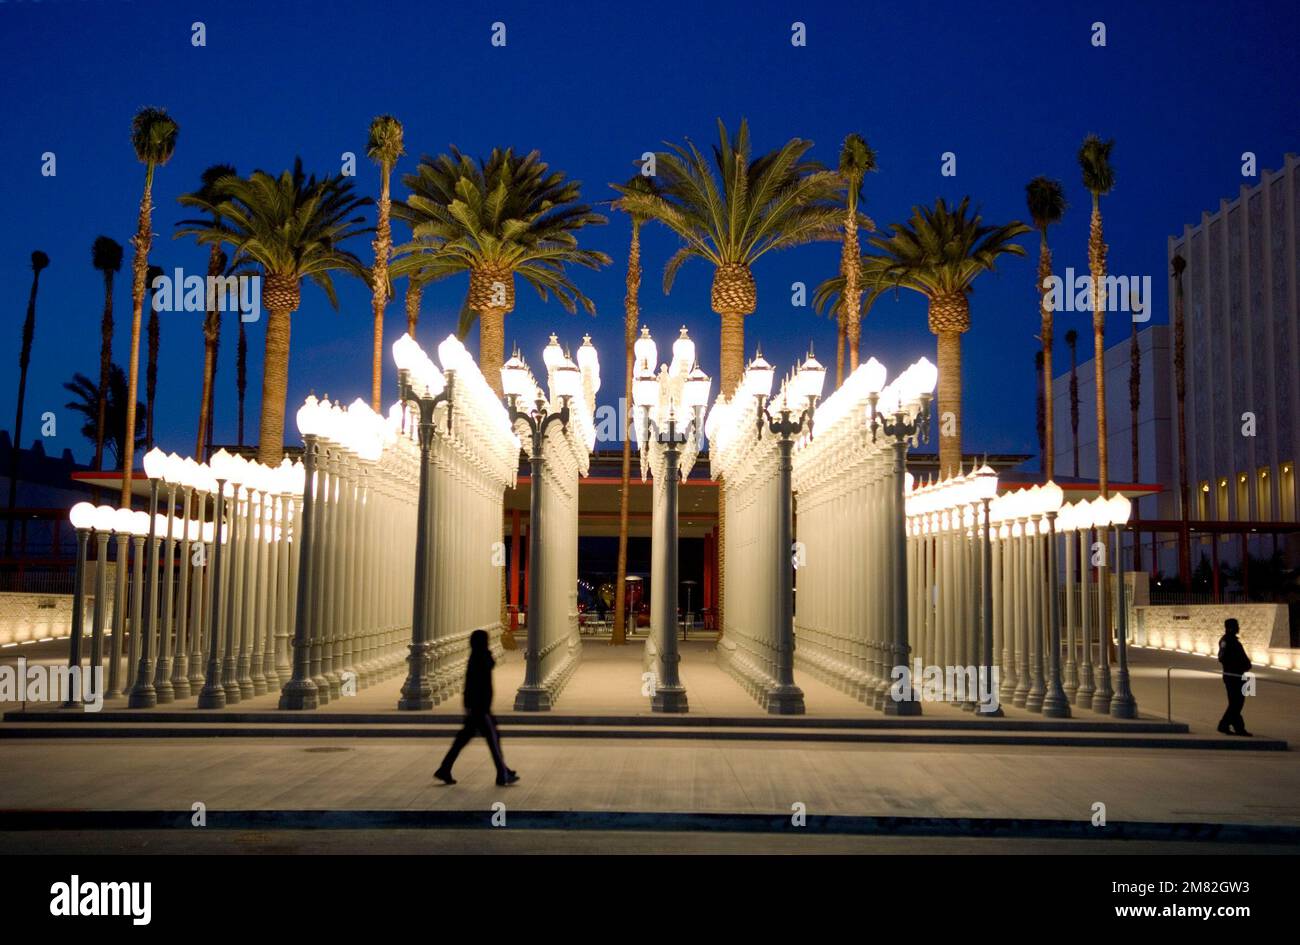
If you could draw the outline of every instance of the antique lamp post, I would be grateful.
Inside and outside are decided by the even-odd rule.
[[[663,459],[663,572],[654,591],[658,596],[658,609],[662,616],[663,639],[658,640],[660,671],[651,700],[652,712],[683,713],[689,710],[687,692],[680,679],[680,656],[676,634],[676,624],[679,566],[678,494],[682,451],[689,441],[703,432],[704,413],[712,380],[695,364],[695,346],[684,327],[674,343],[671,368],[654,375],[652,365],[656,350],[647,330],[637,342],[646,360],[639,361],[633,388],[633,397],[640,421],[640,448],[643,455],[648,455],[652,442],[657,444]],[[677,412],[686,411],[684,422]]]
[[[775,398],[771,397],[772,368],[758,355],[750,367],[751,393],[757,399],[756,424],[759,438],[766,431],[777,437],[779,456],[779,508],[776,540],[782,552],[782,565],[778,571],[778,631],[776,650],[776,686],[769,695],[768,708],[773,714],[802,714],[804,710],[803,691],[794,683],[793,586],[793,567],[789,555],[793,545],[792,451],[795,439],[803,434],[812,435],[814,414],[825,381],[825,369],[810,351],[793,376],[784,383]]]
[[[153,682],[154,662],[152,656],[152,640],[157,623],[159,545],[158,526],[158,488],[165,471],[166,455],[157,446],[143,457],[144,470],[149,481],[150,494],[149,509],[149,530],[146,541],[146,550],[148,558],[147,595],[144,606],[145,614],[140,626],[139,660],[132,689],[128,701],[128,708],[152,708],[158,704],[158,694]]]
[[[432,515],[431,494],[433,487],[432,449],[436,432],[435,410],[446,403],[446,428],[449,433],[453,424],[455,370],[448,370],[444,375],[408,333],[393,344],[393,356],[398,368],[398,400],[418,411],[418,431],[420,454],[412,624],[412,640],[409,646],[407,677],[402,688],[398,708],[405,710],[430,709],[433,703],[430,669],[431,641],[428,592],[430,563],[432,552]]]
[[[869,421],[873,443],[879,430],[891,439],[894,450],[893,489],[890,512],[894,542],[893,588],[891,666],[886,668],[886,676],[892,667],[907,666],[909,657],[906,553],[905,486],[907,447],[911,441],[928,440],[929,412],[938,370],[924,358],[914,364],[878,394],[872,393],[868,399]],[[921,715],[921,706],[913,691],[884,702],[883,709],[887,715]]]
[[[551,709],[550,693],[542,684],[541,673],[544,609],[538,605],[544,578],[542,566],[543,506],[544,448],[547,431],[558,422],[567,433],[571,399],[581,394],[582,376],[578,367],[563,352],[553,334],[543,353],[543,359],[555,386],[551,393],[560,399],[560,411],[551,411],[544,393],[522,357],[516,351],[501,369],[501,378],[512,429],[522,422],[530,438],[530,483],[529,556],[531,598],[528,603],[525,652],[525,678],[516,695],[515,711],[542,711]],[[531,400],[531,406],[520,410],[520,402]]]
[[[88,541],[96,519],[96,507],[88,502],[81,502],[74,505],[68,515],[77,535],[77,553],[74,577],[73,607],[69,659],[69,668],[79,674],[81,661],[81,644],[84,631],[84,588]],[[70,707],[76,705],[71,687],[63,706]],[[70,674],[70,680],[75,677]]]
[[[1128,620],[1125,582],[1121,558],[1121,529],[1128,523],[1131,512],[1131,501],[1119,492],[1108,498],[1109,520],[1114,530],[1115,562],[1115,571],[1117,579],[1117,659],[1116,688],[1110,707],[1110,714],[1115,718],[1130,719],[1137,717],[1137,705],[1131,690],[1127,654],[1127,642]]]

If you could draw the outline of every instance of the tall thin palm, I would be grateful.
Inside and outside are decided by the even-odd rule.
[[[147,324],[146,408],[146,449],[152,449],[154,444],[154,428],[157,386],[157,378],[160,347],[160,327],[156,297],[150,292],[150,312]],[[152,289],[157,278],[163,275],[162,267],[150,266],[147,272],[147,284]]]
[[[402,123],[392,115],[381,115],[374,118],[370,125],[366,154],[380,167],[380,194],[377,206],[377,222],[375,238],[372,243],[375,253],[375,260],[371,269],[372,305],[374,321],[372,355],[372,408],[378,413],[382,408],[383,332],[383,316],[390,294],[388,267],[392,249],[391,224],[390,220],[392,204],[390,191],[391,175],[396,162],[404,153]]]
[[[19,364],[20,368],[15,421],[11,453],[7,506],[5,556],[12,556],[14,519],[19,469],[18,460],[22,442],[21,438],[27,375],[34,338],[36,310],[36,301],[41,271],[48,267],[50,261],[47,253],[37,250],[30,255],[33,277],[22,335]]]
[[[1098,466],[1099,489],[1102,496],[1109,495],[1109,473],[1104,369],[1106,292],[1105,286],[1107,246],[1104,240],[1100,198],[1110,192],[1114,185],[1114,173],[1110,160],[1114,140],[1102,141],[1097,135],[1088,135],[1081,146],[1078,156],[1084,186],[1092,196],[1088,251],[1092,290],[1094,349],[1094,371],[1096,394]]]
[[[100,421],[97,384],[85,375],[78,373],[62,386],[76,398],[65,404],[66,408],[84,417],[80,433],[90,441],[104,445],[112,455],[116,469],[121,469],[125,446],[124,442],[127,386],[127,377],[119,365],[110,363],[104,421]],[[138,404],[135,445],[140,448],[144,443],[144,404]]]
[[[262,273],[262,298],[267,317],[259,436],[258,461],[278,466],[283,454],[291,317],[301,302],[301,283],[305,278],[320,287],[333,307],[339,306],[331,274],[338,270],[367,281],[370,273],[357,256],[343,247],[349,238],[373,232],[357,212],[372,201],[354,194],[352,183],[342,176],[307,177],[298,158],[292,169],[275,176],[259,170],[246,179],[229,178],[220,182],[219,223],[207,218],[182,221],[179,233],[195,236],[203,244],[223,243],[234,247],[232,265],[235,272],[256,269]]]
[[[719,139],[710,161],[691,141],[655,155],[663,194],[640,194],[621,187],[626,209],[664,224],[684,241],[666,264],[663,277],[664,292],[670,291],[680,267],[691,257],[703,258],[714,267],[711,295],[712,309],[721,319],[721,394],[731,396],[744,370],[744,317],[755,310],[758,296],[751,266],[766,253],[815,241],[839,241],[844,210],[839,206],[840,175],[805,157],[814,142],[796,138],[757,158],[752,157],[748,124],[744,120],[733,138],[720,118],[717,123]],[[858,225],[871,228],[871,221],[859,214]]]
[[[211,445],[211,434],[215,395],[215,380],[220,340],[221,313],[215,293],[208,293],[203,327],[204,361],[201,398],[196,439],[195,456],[200,459],[206,457]],[[218,164],[209,167],[203,172],[199,189],[180,198],[182,205],[206,212],[214,224],[219,223],[220,181],[238,176],[232,165]],[[226,274],[229,259],[217,242],[209,247],[208,271],[209,285],[213,285],[213,280]]]
[[[928,326],[937,339],[938,401],[940,443],[939,454],[941,476],[957,475],[961,462],[962,387],[961,382],[961,335],[970,329],[969,297],[975,277],[994,269],[1001,255],[1025,255],[1025,249],[1011,240],[1031,230],[1019,221],[998,225],[984,225],[978,212],[971,214],[969,196],[954,208],[939,197],[934,207],[915,206],[908,222],[891,226],[889,234],[870,237],[868,243],[872,250],[867,260],[879,285],[908,288],[921,294],[928,300]]]
[[[632,390],[634,367],[634,346],[639,318],[639,292],[642,275],[640,256],[640,231],[647,219],[646,215],[626,208],[625,199],[616,199],[610,204],[617,210],[627,210],[631,225],[626,282],[624,331],[625,355],[624,411],[626,423],[622,446],[622,455],[618,552],[617,559],[614,624],[611,643],[619,645],[626,643],[626,581],[629,522],[629,498],[631,471]],[[653,177],[637,174],[622,186],[622,191],[645,195],[657,195],[660,189]]]
[[[110,237],[102,235],[96,238],[92,246],[92,266],[102,274],[104,282],[104,307],[101,319],[101,341],[99,378],[97,391],[96,442],[93,465],[95,470],[102,470],[104,439],[107,428],[105,423],[106,417],[110,369],[112,365],[112,344],[114,331],[113,308],[113,286],[116,274],[120,271],[123,258],[123,247]]]
[[[866,174],[878,170],[875,152],[861,135],[852,132],[844,139],[839,160],[839,172],[843,182],[845,201],[843,236],[841,247],[840,274],[844,281],[844,288],[840,296],[839,317],[839,333],[843,335],[848,351],[848,372],[857,369],[859,359],[860,320],[865,311],[858,301],[861,292],[859,270],[860,248],[858,234],[858,205],[864,198],[862,191]],[[837,343],[837,386],[845,375],[843,356]]]
[[[1045,447],[1043,455],[1043,472],[1047,480],[1053,479],[1055,471],[1054,406],[1052,392],[1054,315],[1050,298],[1049,283],[1052,276],[1052,256],[1048,239],[1048,229],[1052,225],[1060,222],[1067,206],[1062,185],[1059,181],[1040,176],[1031,180],[1026,187],[1027,205],[1031,219],[1040,236],[1040,249],[1037,276],[1041,325],[1040,334],[1043,358],[1042,376],[1044,413],[1043,419]]]
[[[134,249],[132,265],[132,325],[128,367],[128,393],[124,426],[122,467],[124,472],[119,505],[129,506],[135,441],[129,431],[135,430],[139,369],[139,353],[144,301],[147,289],[148,257],[152,242],[152,186],[156,169],[166,164],[173,155],[179,131],[178,124],[162,109],[147,107],[135,114],[132,125],[132,144],[138,160],[146,166],[145,184],[139,206],[137,230],[131,241]]]
[[[450,154],[422,158],[415,173],[401,178],[411,193],[406,201],[393,204],[393,215],[412,226],[412,240],[395,250],[399,257],[391,266],[392,275],[413,277],[421,287],[463,272],[469,274],[469,290],[459,330],[463,335],[475,319],[479,325],[479,364],[490,386],[501,395],[499,369],[504,361],[504,318],[515,306],[515,275],[534,287],[544,302],[553,294],[571,314],[580,306],[592,315],[596,306],[569,278],[566,267],[575,264],[594,270],[612,261],[605,253],[578,248],[577,234],[583,227],[608,221],[580,202],[580,182],[566,180],[563,172],[551,171],[536,150],[520,157],[510,149],[494,149],[487,159],[474,160],[453,146]]]

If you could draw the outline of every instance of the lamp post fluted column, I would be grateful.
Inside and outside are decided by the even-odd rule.
[[[125,530],[125,525],[116,530],[116,558],[114,608],[108,682],[105,698],[118,698],[121,693],[121,663],[123,656],[123,637],[125,633],[128,590],[129,546],[131,534]],[[128,524],[131,517],[128,510],[125,510]]]
[[[1115,718],[1132,719],[1137,717],[1137,705],[1131,689],[1127,655],[1127,637],[1128,623],[1126,589],[1121,559],[1121,526],[1117,522],[1114,527],[1117,586],[1116,600],[1118,616],[1118,626],[1116,688],[1110,706],[1110,714]]]
[[[659,645],[660,677],[656,683],[651,703],[652,711],[668,713],[684,713],[689,711],[687,692],[680,679],[680,656],[675,630],[679,568],[678,557],[679,526],[678,519],[678,486],[680,451],[689,433],[679,435],[675,419],[669,418],[666,431],[659,437],[664,449],[664,535],[665,549],[662,586],[655,590],[659,594],[663,633]]]
[[[144,604],[145,613],[140,626],[139,659],[134,682],[128,701],[128,708],[151,708],[157,705],[157,694],[153,682],[153,662],[151,652],[151,640],[156,619],[158,564],[158,546],[156,538],[156,524],[158,501],[158,478],[150,476],[149,526],[146,541],[148,561],[147,590],[148,596]]]
[[[77,526],[76,530],[77,542],[77,555],[74,576],[73,606],[69,657],[70,681],[81,673],[81,644],[84,631],[84,614],[85,600],[84,589],[88,542],[91,528]],[[64,704],[65,707],[72,707],[78,704],[70,685]]]
[[[213,544],[210,581],[211,587],[211,602],[207,631],[208,656],[204,684],[198,696],[198,707],[202,709],[223,708],[226,704],[225,690],[221,678],[221,661],[220,656],[222,608],[221,584],[223,556],[222,551],[226,480],[217,477],[214,498]]]
[[[985,496],[981,501],[983,519],[982,540],[982,670],[984,679],[980,689],[981,697],[986,694],[991,698],[988,702],[981,701],[979,708],[980,714],[998,718],[1004,714],[1001,708],[999,690],[993,675],[994,638],[993,627],[994,613],[993,588],[993,543],[991,531],[992,526],[990,513],[991,497]]]
[[[158,637],[158,658],[156,663],[154,684],[158,705],[174,702],[175,694],[171,681],[171,633],[174,603],[173,575],[175,551],[175,509],[176,483],[172,480],[173,466],[169,461],[167,476],[167,532],[161,543],[163,551],[161,566],[161,620]]]
[[[1070,718],[1069,701],[1063,688],[1061,670],[1061,620],[1058,579],[1057,533],[1056,528],[1057,511],[1047,511],[1048,535],[1047,578],[1044,587],[1049,596],[1050,630],[1050,652],[1048,685],[1042,704],[1042,712],[1045,717],[1056,718]]]
[[[300,514],[294,524],[298,558],[297,579],[294,585],[297,603],[292,643],[293,659],[291,676],[283,686],[279,700],[279,708],[285,710],[316,709],[319,704],[318,691],[311,674],[312,606],[311,594],[312,550],[315,540],[315,479],[319,445],[314,434],[304,434],[303,466],[304,484]]]
[[[546,644],[543,629],[545,609],[539,604],[543,589],[542,552],[543,479],[545,467],[544,448],[546,433],[549,427],[558,421],[567,430],[569,415],[568,397],[563,398],[560,412],[548,413],[540,395],[530,411],[518,410],[518,396],[510,396],[508,406],[511,425],[524,422],[530,436],[530,507],[529,540],[530,596],[528,603],[525,651],[525,678],[517,692],[514,707],[516,711],[548,711],[551,707],[551,696],[541,677],[542,648]]]
[[[408,669],[398,703],[399,710],[420,710],[433,708],[433,696],[430,653],[432,649],[429,589],[432,557],[436,550],[433,546],[432,534],[433,446],[436,433],[435,412],[438,405],[447,403],[447,429],[451,429],[454,392],[454,371],[445,372],[445,385],[441,391],[417,390],[409,371],[399,368],[399,398],[403,403],[415,406],[419,413],[418,430],[420,457],[416,528],[415,571],[413,586],[412,628],[407,660]]]

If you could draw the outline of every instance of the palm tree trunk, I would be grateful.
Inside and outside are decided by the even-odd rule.
[[[266,330],[259,440],[257,460],[264,465],[278,466],[283,456],[284,430],[290,345],[291,309],[278,304],[269,307]]]
[[[1043,472],[1046,480],[1053,480],[1055,472],[1054,408],[1052,387],[1053,371],[1052,361],[1054,334],[1054,318],[1048,295],[1047,282],[1052,274],[1052,259],[1044,228],[1041,238],[1038,276],[1040,299],[1041,331],[1043,359],[1044,434],[1045,446],[1043,460]]]
[[[1102,220],[1099,207],[1099,197],[1094,193],[1090,225],[1089,252],[1092,287],[1094,346],[1094,366],[1097,420],[1098,452],[1098,478],[1100,494],[1105,498],[1109,495],[1108,453],[1105,390],[1104,352],[1106,248],[1103,237]]]
[[[414,338],[418,322],[423,286],[412,279],[408,281],[404,302],[407,322],[407,333]]]
[[[154,426],[157,384],[158,361],[160,340],[160,329],[157,311],[151,300],[147,331],[148,348],[146,378],[146,449],[151,450],[154,445]]]
[[[504,309],[489,307],[479,311],[479,363],[480,369],[489,385],[499,398],[503,396],[500,374],[500,370],[504,362],[504,318],[506,313]]]
[[[961,332],[946,330],[937,333],[938,405],[939,427],[939,458],[940,474],[943,478],[958,475],[962,461],[961,440]]]
[[[845,234],[842,242],[841,267],[845,282],[841,303],[842,320],[848,357],[848,373],[858,368],[859,358],[861,292],[859,284],[860,249],[856,211],[857,202],[855,194],[851,194],[845,221]]]
[[[842,310],[837,316],[836,361],[836,388],[842,385],[844,378],[846,331],[844,314]]]
[[[204,346],[204,363],[200,409],[196,439],[195,458],[201,462],[205,461],[210,443],[208,438],[216,363],[216,351],[219,341],[220,313],[216,306],[215,293],[209,298],[203,326]],[[220,246],[213,246],[210,251],[208,267],[209,285],[214,277],[220,276],[223,266]]]
[[[624,401],[621,413],[627,422],[623,432],[619,524],[619,538],[616,573],[615,612],[611,645],[623,645],[626,641],[626,592],[627,556],[629,532],[629,504],[631,461],[631,438],[634,427],[631,414],[634,365],[634,346],[639,315],[639,290],[641,278],[639,222],[633,218],[626,282],[625,305],[625,372]]]
[[[372,354],[372,396],[371,407],[377,414],[382,412],[381,396],[383,364],[383,317],[388,298],[388,259],[391,249],[390,206],[390,166],[381,163],[381,190],[378,204],[376,236],[372,244],[376,254],[372,272],[373,341]]]
[[[14,511],[16,507],[17,487],[19,472],[19,455],[27,376],[34,335],[35,315],[40,269],[35,268],[23,330],[20,354],[20,372],[14,429],[14,439],[12,443],[7,505],[5,557],[13,556]]]
[[[721,348],[720,357],[721,391],[730,400],[735,393],[744,374],[744,334],[743,315],[730,312],[720,312],[721,324]],[[726,566],[725,489],[718,489],[718,550],[716,625],[718,636],[722,636],[725,628],[724,613]]]
[[[119,506],[130,507],[135,440],[136,410],[139,377],[138,364],[149,250],[152,242],[151,220],[152,212],[151,192],[154,166],[148,165],[145,185],[139,207],[137,231],[131,240],[135,249],[132,265],[133,287],[132,327],[129,359],[127,400],[125,409],[124,452],[122,459],[123,480]]]
[[[115,272],[106,268],[104,272],[105,294],[104,309],[101,322],[100,372],[97,399],[96,447],[94,459],[94,469],[102,472],[107,406],[109,375],[111,367],[112,340],[114,328],[112,292]]]

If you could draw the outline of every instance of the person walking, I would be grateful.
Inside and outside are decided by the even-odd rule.
[[[449,785],[457,783],[452,775],[452,768],[460,752],[476,734],[482,734],[488,744],[496,770],[496,784],[502,787],[519,781],[519,775],[505,765],[496,722],[490,711],[493,695],[492,672],[496,662],[490,653],[488,632],[477,628],[470,635],[470,655],[468,661],[464,688],[465,722],[433,777]]]
[[[1243,676],[1250,671],[1252,665],[1238,637],[1239,625],[1237,619],[1229,618],[1224,622],[1225,632],[1219,642],[1218,655],[1223,671],[1223,679],[1227,696],[1227,708],[1218,725],[1218,731],[1223,734],[1233,734],[1243,736],[1252,735],[1245,727],[1242,712],[1245,702]]]

